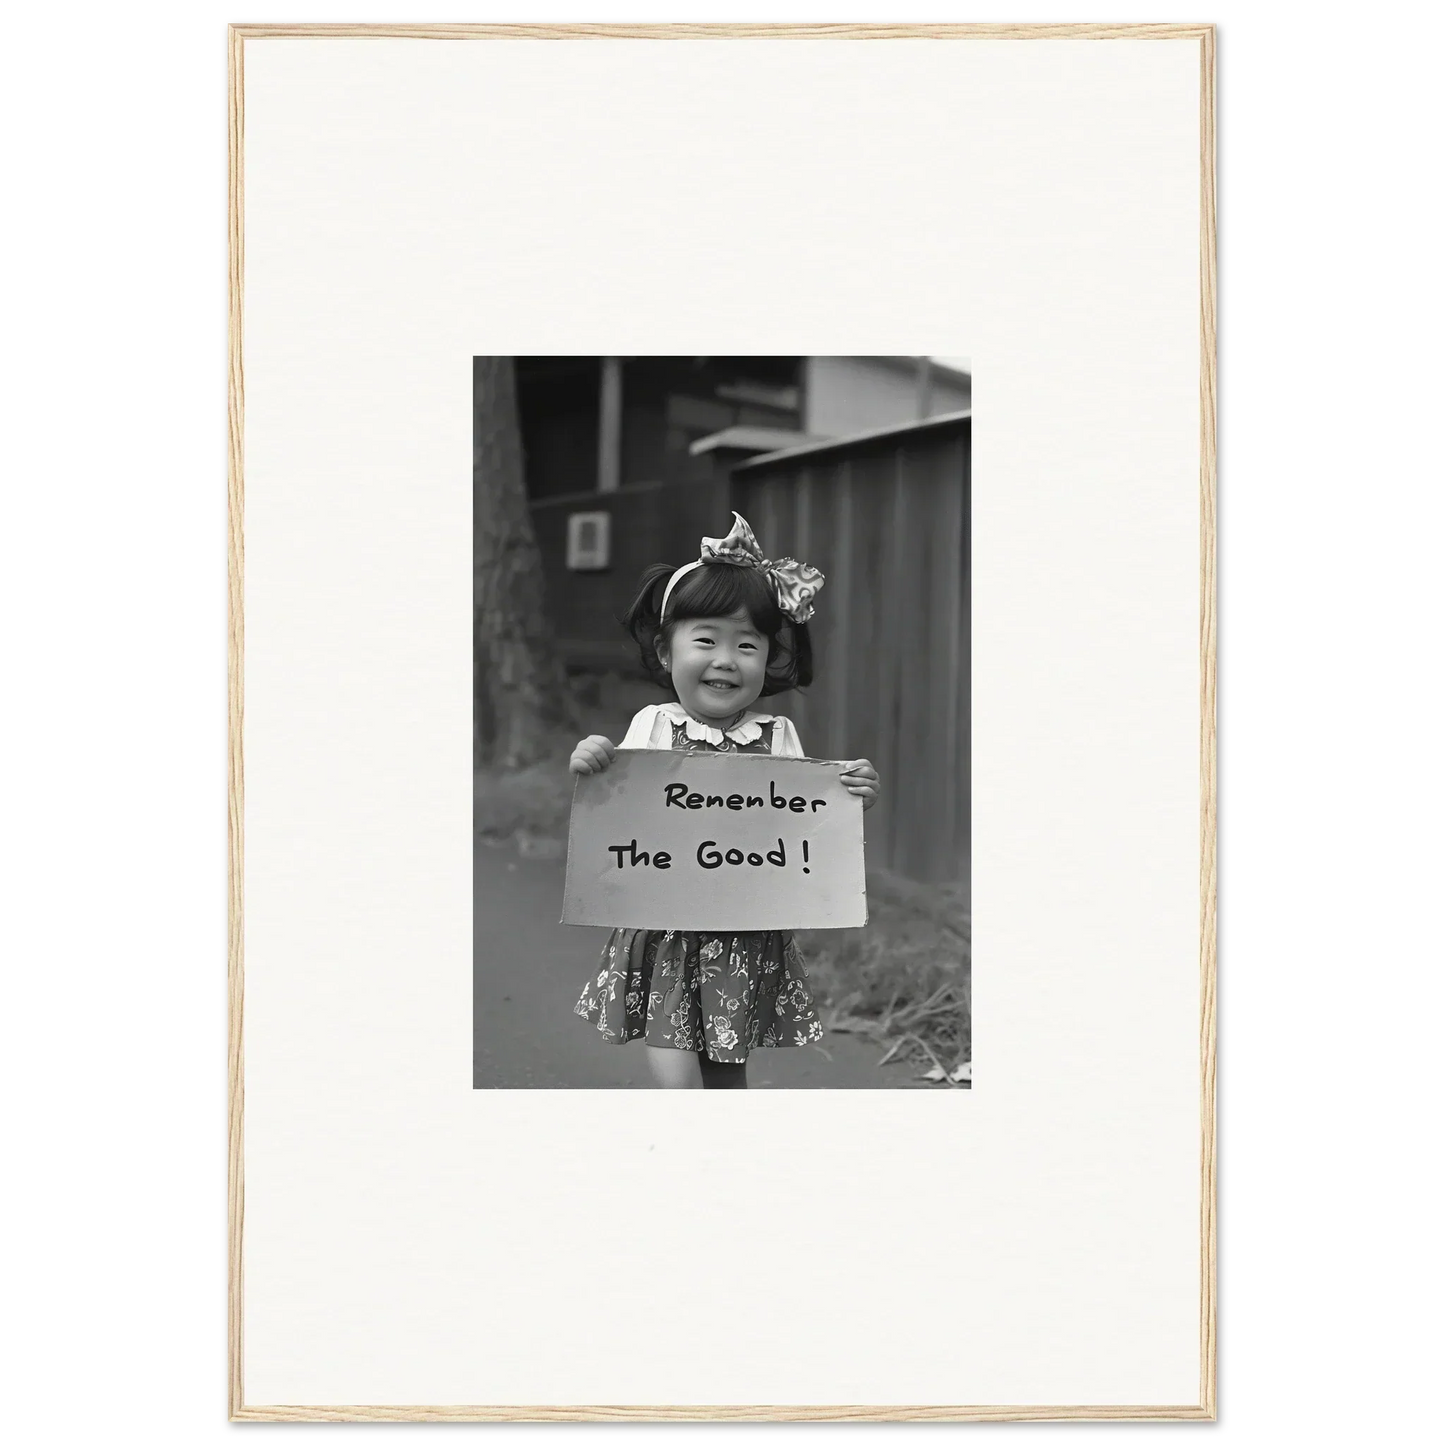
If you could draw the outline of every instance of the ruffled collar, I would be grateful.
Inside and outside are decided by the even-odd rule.
[[[678,703],[659,704],[659,710],[673,722],[685,725],[688,738],[693,741],[704,741],[715,747],[722,746],[725,737],[740,746],[753,743],[762,736],[763,726],[775,721],[774,715],[750,712],[746,712],[742,720],[726,731],[697,721]]]

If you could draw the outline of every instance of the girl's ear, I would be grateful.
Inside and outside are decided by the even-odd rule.
[[[670,674],[670,659],[667,639],[660,632],[655,643],[655,652],[663,669]]]

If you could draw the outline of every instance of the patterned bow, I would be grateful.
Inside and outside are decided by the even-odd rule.
[[[764,557],[750,525],[734,511],[734,524],[725,539],[703,538],[701,545],[701,560],[695,566],[710,562],[720,562],[738,566],[759,568],[765,572],[771,584],[781,611],[795,623],[806,623],[813,615],[813,600],[826,582],[823,574],[813,566],[786,557],[773,562]]]

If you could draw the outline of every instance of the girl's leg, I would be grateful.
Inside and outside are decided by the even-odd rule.
[[[698,1055],[683,1049],[647,1046],[645,1050],[649,1067],[656,1085],[663,1088],[700,1088],[704,1086],[698,1062]]]
[[[733,1063],[714,1061],[701,1051],[697,1056],[703,1088],[747,1088],[745,1063]]]

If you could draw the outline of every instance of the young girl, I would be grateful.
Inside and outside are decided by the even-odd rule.
[[[676,700],[645,708],[634,717],[621,747],[806,756],[790,720],[750,709],[755,700],[812,682],[812,652],[806,625],[825,578],[815,568],[786,559],[772,563],[763,557],[749,525],[735,512],[733,529],[725,539],[703,539],[700,560],[676,570],[661,563],[647,569],[626,619],[648,673]],[[801,955],[788,931],[705,933],[622,928],[614,930],[603,951],[601,971],[586,986],[574,1009],[613,1044],[643,1038],[653,1079],[663,1088],[746,1087],[745,1061],[752,1046],[802,1046],[823,1036]],[[606,770],[617,750],[605,736],[590,736],[576,745],[569,770],[583,775]],[[870,762],[858,759],[843,774],[844,785],[869,808],[878,796],[879,780]]]

